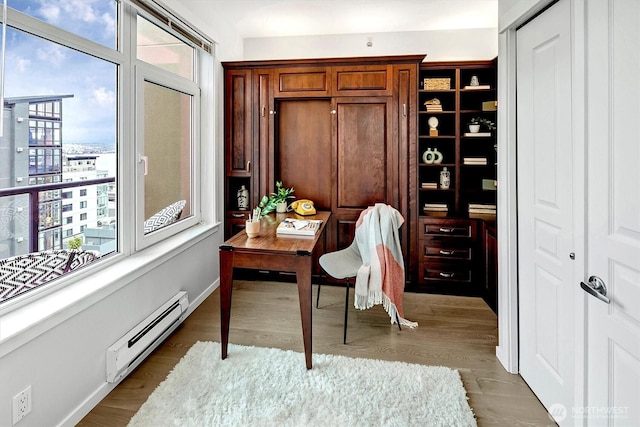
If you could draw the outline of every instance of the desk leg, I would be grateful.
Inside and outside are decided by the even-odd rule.
[[[231,303],[233,276],[233,259],[234,253],[230,250],[225,250],[221,249],[219,252],[220,268],[220,304],[221,326],[221,358],[224,359],[227,357]]]
[[[312,256],[299,256],[296,274],[299,294],[299,298],[305,355],[306,365],[307,369],[312,369],[312,291],[311,280],[312,260]]]

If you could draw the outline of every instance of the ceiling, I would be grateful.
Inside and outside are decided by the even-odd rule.
[[[244,38],[339,34],[361,34],[372,33],[484,28],[498,28],[498,0],[232,0],[187,0],[193,4],[213,7],[213,14],[223,14],[227,22]]]

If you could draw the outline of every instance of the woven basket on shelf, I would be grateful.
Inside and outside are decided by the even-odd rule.
[[[424,78],[424,90],[447,90],[451,89],[451,78]]]

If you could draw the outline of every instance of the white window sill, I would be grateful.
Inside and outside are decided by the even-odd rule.
[[[209,225],[200,224],[130,256],[114,255],[110,264],[97,270],[89,269],[79,273],[77,280],[50,293],[0,315],[0,358],[5,355],[120,289],[152,269],[221,229],[221,224]]]

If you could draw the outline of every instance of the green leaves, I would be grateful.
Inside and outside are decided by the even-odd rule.
[[[496,129],[496,127],[495,123],[490,120],[487,119],[482,117],[473,117],[472,119],[471,117],[469,124],[484,124],[488,129],[492,130]]]

